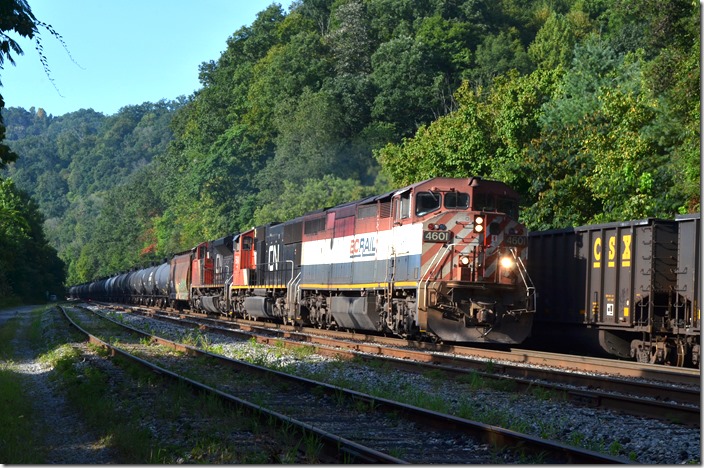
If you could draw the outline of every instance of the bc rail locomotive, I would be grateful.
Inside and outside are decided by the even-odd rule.
[[[211,313],[310,325],[316,327],[382,332],[412,339],[430,339],[452,342],[513,344],[522,342],[530,334],[535,310],[535,291],[526,269],[528,231],[518,220],[518,194],[503,183],[475,178],[434,178],[384,194],[314,212],[282,223],[272,223],[197,245],[194,249],[177,254],[164,263],[69,288],[70,295],[75,298],[174,306]]]
[[[593,352],[644,362],[697,367],[700,362],[700,310],[701,278],[699,274],[701,228],[699,214],[679,216],[673,220],[645,219],[529,233],[530,256],[528,269],[538,291],[537,306],[533,335],[528,344],[539,347],[549,342],[553,349],[569,352]]]

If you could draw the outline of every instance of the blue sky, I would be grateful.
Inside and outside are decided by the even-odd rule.
[[[188,96],[201,87],[198,78],[199,64],[218,59],[226,47],[226,40],[241,27],[251,25],[258,13],[273,3],[279,3],[287,14],[291,0],[27,0],[36,19],[51,25],[63,38],[69,52],[44,28],[39,29],[54,86],[44,71],[33,42],[12,34],[25,53],[20,56],[13,54],[15,65],[6,60],[0,73],[1,91],[6,107],[42,108],[49,114],[58,116],[81,109],[91,109],[111,116],[124,106],[174,99],[181,95]]]

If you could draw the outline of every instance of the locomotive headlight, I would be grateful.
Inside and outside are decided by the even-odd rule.
[[[515,263],[513,259],[509,256],[505,256],[500,259],[500,263],[501,267],[508,270],[508,269],[512,269],[515,265]]]
[[[469,265],[470,261],[469,257],[464,255],[462,256],[460,256],[459,261],[460,265],[465,267]]]

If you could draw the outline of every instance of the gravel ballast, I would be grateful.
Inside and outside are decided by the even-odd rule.
[[[214,333],[196,330],[127,313],[110,313],[136,328],[147,328],[153,333],[177,341],[185,337],[187,342],[197,335],[199,341],[208,343],[209,351],[291,372],[370,392],[375,389],[380,393],[415,394],[429,402],[440,401],[452,408],[471,406],[479,421],[521,431],[536,436],[607,453],[641,464],[701,464],[701,428],[692,428],[651,419],[575,405],[564,401],[554,401],[538,395],[471,387],[465,383],[447,380],[435,376],[382,368],[328,358],[313,354],[292,353],[280,347],[263,345]],[[52,449],[48,462],[79,464],[116,463],[115,454],[87,430],[66,407],[62,396],[48,378],[48,370],[38,368],[30,350],[26,350],[27,359],[20,363],[32,377],[31,395],[47,427],[76,427],[70,431],[54,431],[47,443]],[[18,310],[0,311],[0,318],[6,314],[15,314]],[[155,434],[165,435],[171,432],[152,428]],[[44,315],[60,314],[55,310]],[[177,462],[192,462],[186,458]]]
[[[525,433],[612,454],[642,464],[701,464],[701,428],[693,428],[607,410],[578,406],[569,402],[545,399],[535,395],[487,389],[471,389],[462,383],[401,371],[390,371],[356,363],[344,362],[314,354],[303,357],[295,353],[287,352],[278,347],[255,344],[249,341],[228,337],[221,334],[198,331],[201,340],[228,357],[245,360],[307,376],[322,378],[332,383],[348,383],[363,391],[376,388],[384,392],[403,389],[429,396],[431,400],[441,400],[455,407],[468,403],[476,407],[476,413],[489,418],[485,423],[491,424],[508,418],[513,425]],[[155,334],[177,341],[184,336],[193,336],[193,329],[128,313],[114,313],[135,328],[148,328]]]

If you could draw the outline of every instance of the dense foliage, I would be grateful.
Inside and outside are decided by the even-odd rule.
[[[34,201],[24,192],[18,189],[13,181],[0,178],[0,305],[10,305],[23,301],[47,300],[62,293],[65,276],[64,264],[59,258],[55,249],[50,247],[43,230],[43,217]],[[37,19],[33,14],[26,0],[5,0],[0,3],[0,71],[7,61],[14,65],[14,55],[21,55],[23,51],[19,44],[8,34],[14,34],[34,41],[45,71],[48,71],[47,61],[42,51],[40,29],[46,30],[56,39],[63,43],[61,36],[49,25]],[[17,155],[4,140],[6,135],[6,129],[0,113],[0,170],[17,159]],[[4,109],[4,100],[0,94],[0,110]]]
[[[286,14],[277,3],[260,12],[253,23],[234,32],[219,59],[200,65],[201,89],[183,101],[125,107],[109,118],[87,109],[54,118],[42,110],[6,109],[8,145],[21,157],[7,171],[18,187],[30,192],[47,218],[45,228],[67,266],[70,284],[160,259],[209,239],[436,176],[481,176],[506,181],[523,195],[523,218],[532,230],[651,216],[671,217],[679,212],[699,211],[699,4],[684,0],[298,0]]]

